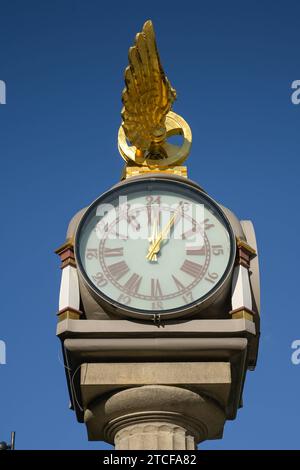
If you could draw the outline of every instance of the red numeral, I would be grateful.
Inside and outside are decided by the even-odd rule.
[[[210,228],[214,227],[214,224],[209,223],[209,219],[208,218],[204,220],[204,226],[205,230],[209,230]]]
[[[108,281],[105,278],[103,274],[104,273],[99,272],[92,276],[92,278],[97,286],[98,287],[100,288],[106,286]]]
[[[199,247],[201,246],[195,246],[193,247],[187,247],[186,250],[186,254],[189,255],[205,255],[206,249],[205,251],[205,246]]]
[[[151,297],[153,298],[157,298],[162,296],[163,295],[160,283],[158,279],[151,279]]]
[[[126,305],[130,304],[131,300],[131,297],[127,295],[123,294],[121,294],[118,299],[118,302],[123,304]]]
[[[154,196],[148,195],[150,196],[146,196],[146,201],[148,205],[155,204],[160,204],[161,198],[161,196]]]
[[[224,254],[224,251],[222,245],[212,245],[212,251],[213,255],[217,255]]]
[[[197,263],[193,262],[189,260],[185,260],[183,264],[180,269],[184,272],[196,278],[200,276],[203,266]]]
[[[218,278],[218,274],[214,272],[215,273],[208,273],[208,277],[207,275],[204,279],[213,284],[215,284],[215,283]]]
[[[89,261],[90,260],[94,258],[97,258],[97,249],[87,249],[86,252],[86,257]]]
[[[192,228],[188,230],[184,233],[182,235],[182,239],[187,239],[194,236],[199,233],[201,232],[201,227],[193,220],[192,224]]]
[[[123,247],[119,247],[121,248],[104,248],[103,253],[105,257],[123,256]]]
[[[175,283],[177,288],[179,291],[185,289],[185,287],[173,274],[172,277]]]
[[[136,294],[137,293],[140,286],[141,280],[142,282],[142,277],[135,273],[131,275],[131,276],[128,280],[123,287],[125,290],[132,294]]]
[[[112,276],[116,278],[116,280],[118,280],[126,274],[129,270],[128,266],[125,261],[121,261],[108,266],[108,268]]]

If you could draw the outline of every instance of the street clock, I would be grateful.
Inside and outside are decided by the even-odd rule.
[[[106,192],[88,207],[80,221],[75,237],[75,255],[81,278],[97,301],[112,312],[147,319],[159,314],[165,318],[177,317],[191,314],[208,306],[228,284],[228,280],[232,273],[236,250],[236,243],[234,233],[227,217],[218,204],[203,191],[188,181],[177,181],[169,177],[128,181]]]
[[[79,422],[86,422],[89,440],[103,440],[122,450],[195,450],[199,441],[222,438],[225,421],[234,419],[241,404],[247,368],[254,370],[257,360],[260,326],[260,293],[258,259],[255,232],[251,221],[238,219],[231,211],[214,200],[199,185],[188,178],[187,167],[183,165],[191,150],[192,132],[187,122],[172,110],[176,94],[162,68],[151,21],[147,21],[129,51],[129,64],[125,71],[125,87],[122,94],[122,122],[118,132],[118,149],[125,163],[120,181],[74,215],[69,224],[65,242],[56,251],[60,257],[62,270],[59,303],[57,333],[61,341],[71,405]],[[105,159],[103,155],[99,183],[105,188]],[[244,184],[243,191],[251,190],[254,185]]]

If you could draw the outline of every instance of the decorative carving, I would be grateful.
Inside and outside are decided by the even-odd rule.
[[[256,251],[242,239],[238,238],[237,241],[237,265],[234,270],[232,285],[232,309],[229,313],[233,319],[238,319],[242,318],[253,322],[254,314],[252,303],[252,295],[249,274],[250,262],[252,258],[256,256]]]
[[[66,307],[58,312],[57,317],[58,315],[58,320],[59,322],[67,319],[76,320],[80,319],[82,312],[78,310],[74,309],[73,309],[70,307]]]
[[[67,266],[72,266],[76,268],[76,264],[74,252],[74,247],[72,241],[68,241],[62,245],[54,252],[58,255],[59,255],[62,263],[61,265],[61,269],[62,269]]]
[[[237,263],[243,266],[248,269],[249,269],[250,265],[250,261],[253,257],[258,256],[256,252],[250,245],[240,238],[238,238],[237,241]]]
[[[190,150],[192,137],[190,128],[183,118],[170,110],[176,97],[176,92],[171,86],[162,68],[156,44],[153,23],[149,20],[144,24],[142,32],[137,34],[134,46],[129,49],[129,65],[125,71],[125,82],[126,86],[122,94],[123,108],[121,113],[123,121],[118,133],[118,147],[123,158],[128,162],[133,162],[136,166],[145,165],[152,169],[152,167],[166,168],[181,164],[187,157]],[[184,140],[181,146],[171,144],[167,140],[170,136],[181,134]]]
[[[129,49],[129,65],[125,71],[125,81],[126,87],[122,94],[123,107],[122,114],[123,122],[122,126],[128,139],[132,144],[136,146],[138,152],[144,152],[151,149],[155,153],[155,144],[163,142],[166,132],[165,122],[167,113],[171,110],[171,106],[176,98],[176,92],[171,86],[162,68],[156,44],[153,26],[150,20],[144,24],[142,32],[136,35],[135,45]]]
[[[62,271],[61,280],[59,300],[59,304],[58,321],[61,321],[65,319],[79,319],[82,313],[79,309],[80,307],[80,301],[79,284],[74,251],[73,243],[69,240],[55,251],[60,257],[62,262],[61,267]]]

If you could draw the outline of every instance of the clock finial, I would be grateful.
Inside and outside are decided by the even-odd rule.
[[[142,31],[136,35],[135,44],[129,50],[129,64],[125,70],[125,87],[122,94],[123,107],[122,112],[122,124],[119,130],[118,139],[118,147],[121,155],[126,161],[125,177],[150,171],[157,171],[180,172],[177,168],[182,168],[181,172],[186,177],[186,167],[178,167],[187,157],[190,150],[192,138],[190,127],[183,118],[171,111],[172,105],[176,97],[176,91],[171,85],[165,74],[160,61],[152,22],[148,20],[144,25]],[[183,141],[180,146],[169,143],[168,138],[174,135],[182,135]]]

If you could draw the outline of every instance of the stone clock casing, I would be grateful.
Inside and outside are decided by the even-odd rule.
[[[213,201],[195,182],[180,176],[156,173],[152,175],[142,175],[120,182],[88,207],[78,212],[70,222],[65,243],[59,250],[62,262],[62,278],[57,333],[62,342],[71,403],[79,422],[86,422],[89,440],[103,440],[113,443],[116,432],[115,408],[111,408],[117,387],[121,393],[135,393],[130,403],[138,415],[145,409],[146,413],[167,410],[166,420],[174,410],[168,392],[166,402],[157,406],[154,390],[192,390],[205,396],[205,409],[213,406],[213,414],[219,413],[218,429],[213,427],[203,436],[196,436],[196,440],[221,438],[225,418],[234,419],[241,404],[243,385],[247,369],[254,369],[257,359],[259,332],[259,275],[257,255],[247,261],[243,248],[257,250],[254,230],[251,221],[239,221],[229,210]],[[205,204],[207,213],[203,215],[208,219],[203,246],[190,247],[190,237],[166,240],[157,254],[157,262],[147,259],[151,240],[127,240],[111,239],[89,239],[93,229],[93,212],[101,202],[114,202],[121,192],[130,198],[138,190],[143,203],[141,212],[145,211],[145,199],[150,189],[155,197],[159,191],[163,203],[166,193],[173,194],[175,211],[183,197]],[[191,412],[190,420],[195,423],[195,408],[188,406],[184,414]],[[160,231],[169,221],[170,213],[160,225]],[[141,226],[148,216],[135,219]],[[176,397],[175,409],[178,416],[179,401]],[[143,410],[138,399],[140,393],[143,398]],[[162,302],[161,308],[157,308],[152,302]],[[152,290],[155,298],[147,299]],[[113,218],[107,228],[115,225]],[[181,285],[188,290],[180,293]],[[127,403],[123,412],[128,415]],[[193,300],[188,296],[188,292],[192,292]],[[153,285],[152,279],[160,280]],[[201,411],[204,402],[201,397]]]
[[[232,213],[212,200],[198,185],[184,178],[168,175],[156,175],[151,178],[140,176],[118,184],[73,218],[69,227],[68,238],[75,237],[75,251],[82,301],[86,317],[91,319],[120,318],[134,318],[142,320],[152,320],[159,315],[161,319],[185,318],[191,316],[202,318],[224,318],[224,312],[229,311],[231,281],[236,251],[235,237],[243,235],[241,225]],[[169,215],[164,212],[164,207],[174,206],[173,214],[182,202],[185,207],[181,214],[181,223],[174,226],[173,231],[177,230],[176,239],[172,236],[164,242],[157,256],[157,262],[145,259],[151,242],[147,239],[139,239],[139,233],[149,222],[149,213],[152,218],[157,212],[159,196],[160,229],[169,219]],[[120,215],[110,217],[109,212],[104,219],[95,214],[100,203],[118,204],[120,195],[127,196],[130,206],[123,224],[117,225],[116,220]],[[193,218],[190,211],[186,209],[186,206],[204,204],[203,225],[202,229]],[[106,220],[106,232],[99,238],[96,232],[102,220]],[[125,230],[130,216],[127,238],[121,233],[117,233],[117,237],[108,237],[114,232]],[[223,307],[228,304],[228,309]]]

